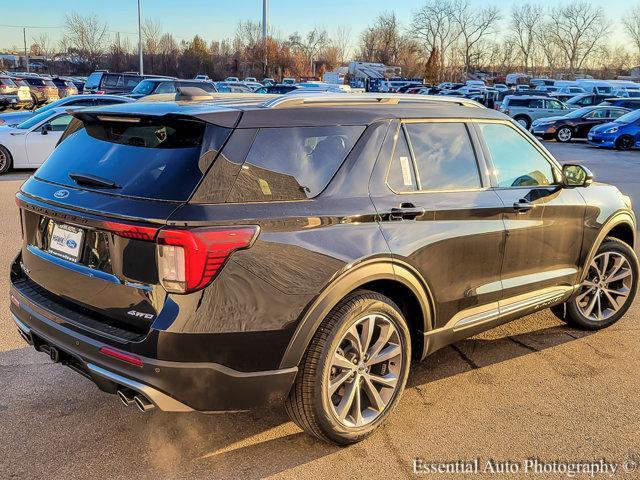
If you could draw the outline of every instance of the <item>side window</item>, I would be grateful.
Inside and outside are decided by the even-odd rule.
[[[496,123],[482,123],[480,128],[491,157],[499,187],[503,188],[514,187],[534,187],[540,185],[550,185],[554,183],[553,172],[551,165],[543,155],[526,139],[510,126]]]
[[[325,127],[263,128],[259,130],[229,196],[228,202],[244,202],[302,200],[315,197],[326,187],[365,129],[365,126],[331,126]]]
[[[103,78],[103,82],[102,83],[104,87],[117,87],[119,83],[121,84],[122,75],[109,74],[105,74]]]
[[[528,107],[531,108],[544,108],[543,100],[541,99],[533,99],[529,101]]]
[[[154,93],[157,94],[171,93],[175,93],[176,92],[176,88],[175,87],[174,82],[161,82],[157,87]]]
[[[131,90],[136,87],[138,83],[142,82],[142,77],[141,77],[134,75],[127,75],[119,85],[119,86],[123,86],[128,89]]]
[[[548,110],[549,109],[559,109],[557,110],[563,109],[563,107],[561,103],[555,100],[546,100]]]
[[[502,188],[515,187],[526,187],[550,185],[554,183],[553,170],[549,162],[530,142],[514,129],[507,125],[501,124],[488,124],[480,124],[480,128],[491,157],[498,185]]]
[[[475,153],[466,126],[462,123],[413,123],[405,125],[415,160],[419,190],[454,190],[480,188],[481,184]]]
[[[599,109],[591,112],[587,115],[587,118],[600,119],[604,118],[608,118],[606,113],[610,111],[608,110],[603,109]]]
[[[72,118],[72,116],[68,114],[63,114],[52,119],[49,123],[52,127],[52,131],[60,131],[60,132],[64,131],[70,122]]]
[[[395,147],[387,177],[387,185],[395,192],[404,192],[415,191],[417,188],[413,163],[404,131],[404,129],[400,129],[396,135]]]
[[[609,113],[608,118],[609,118],[615,119],[627,113],[627,111],[619,109],[612,109],[608,110]]]

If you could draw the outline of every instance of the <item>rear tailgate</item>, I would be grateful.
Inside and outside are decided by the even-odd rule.
[[[22,265],[25,277],[62,301],[120,323],[129,330],[144,333],[163,307],[166,294],[159,284],[156,263],[156,247],[154,243],[130,237],[142,237],[143,233],[131,234],[131,225],[146,227],[143,231],[153,239],[153,232],[164,225],[165,221],[180,203],[176,202],[160,202],[114,198],[98,193],[58,186],[30,178],[16,197],[20,208],[23,228]],[[149,216],[143,221],[136,217],[136,210]]]
[[[175,209],[187,202],[228,136],[231,130],[190,119],[110,117],[101,111],[100,119],[86,115],[71,125],[50,157],[23,186],[16,199],[21,211],[23,230],[22,264],[24,277],[70,308],[82,308],[102,318],[119,322],[119,326],[140,333],[146,332],[163,307],[166,293],[159,281],[155,237]]]

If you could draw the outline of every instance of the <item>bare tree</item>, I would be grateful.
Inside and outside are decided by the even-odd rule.
[[[540,29],[543,25],[543,20],[544,16],[542,8],[538,5],[526,3],[518,6],[514,6],[511,12],[511,16],[509,26],[511,37],[519,52],[525,71],[533,66],[532,61],[535,54],[537,43],[536,39]]]
[[[48,33],[42,33],[32,38],[33,42],[37,45],[42,55],[48,60],[52,52],[52,44],[51,39]]]
[[[100,59],[105,50],[106,42],[108,38],[107,30],[109,25],[100,21],[97,16],[82,16],[76,13],[65,16],[65,26],[64,43],[74,50],[80,59],[93,66],[97,66]]]
[[[549,38],[560,50],[570,74],[574,74],[580,69],[587,58],[602,41],[610,30],[610,25],[605,16],[602,8],[582,1],[574,1],[565,5],[556,7],[551,10],[549,22],[545,28],[548,32]]]
[[[455,10],[454,3],[450,0],[427,0],[423,6],[415,13],[410,31],[413,36],[421,41],[425,50],[430,53],[430,58],[434,60],[436,64],[433,69],[436,80],[443,80],[445,76],[445,71],[452,47],[461,34],[455,18]]]
[[[338,62],[342,63],[346,62],[349,58],[351,51],[351,47],[350,43],[351,39],[351,30],[348,26],[344,25],[340,25],[335,28],[333,36],[332,45],[336,50]]]
[[[460,32],[460,48],[462,53],[464,65],[464,74],[467,75],[472,66],[472,58],[479,55],[475,50],[479,48],[486,37],[493,32],[501,15],[500,10],[496,7],[473,8],[469,0],[457,0],[454,6],[455,21]]]
[[[637,51],[638,56],[640,59],[640,4],[628,10],[625,14],[622,19],[622,24],[627,34],[632,41]]]
[[[315,76],[315,64],[314,62],[320,52],[329,45],[329,41],[327,31],[317,26],[303,37],[297,32],[293,34],[289,37],[289,42],[293,48],[301,52],[305,57],[309,65],[313,75]]]

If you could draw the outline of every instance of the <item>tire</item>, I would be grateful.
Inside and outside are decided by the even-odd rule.
[[[607,238],[597,250],[594,260],[590,266],[585,280],[571,300],[563,304],[552,307],[551,311],[562,320],[574,327],[585,330],[599,330],[610,326],[617,322],[627,311],[633,302],[637,292],[639,267],[637,256],[631,247],[625,243],[615,238]],[[614,279],[607,281],[607,277]]]
[[[628,135],[622,135],[617,139],[615,144],[615,148],[619,150],[630,150],[634,145],[635,143],[634,138]]]
[[[517,116],[513,119],[517,122],[524,128],[528,130],[529,129],[531,125],[531,121],[528,117],[524,116]]]
[[[572,141],[573,137],[573,132],[571,128],[570,127],[562,126],[556,133],[556,140],[562,143],[568,143]]]
[[[297,378],[285,404],[288,415],[303,430],[321,440],[342,445],[350,444],[363,440],[382,424],[396,405],[406,384],[411,356],[411,344],[409,331],[405,320],[398,306],[388,298],[380,294],[365,290],[357,290],[342,300],[324,319],[312,340],[301,362]],[[377,351],[367,362],[367,356],[360,358],[350,331],[355,331],[360,342],[367,337],[365,332],[371,330],[372,334],[368,337],[370,348],[360,350],[370,353]],[[385,387],[370,378],[383,380],[396,379],[393,387]],[[380,352],[394,356],[385,362],[372,362],[372,358],[380,358]],[[388,341],[381,345],[379,340],[383,331],[391,333]],[[372,386],[378,393],[377,404],[373,401]],[[332,382],[336,388],[330,393]],[[366,325],[374,326],[366,331]]]
[[[4,147],[0,144],[0,174],[6,173],[11,169],[13,164],[13,160],[11,155],[9,151]]]

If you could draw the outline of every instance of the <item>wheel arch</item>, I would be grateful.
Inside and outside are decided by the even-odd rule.
[[[387,296],[399,306],[406,318],[411,335],[414,355],[421,359],[424,355],[425,345],[423,332],[431,330],[433,325],[433,298],[427,285],[418,272],[404,262],[390,258],[378,258],[365,261],[343,272],[330,282],[305,311],[286,349],[279,368],[297,367],[322,321],[341,300],[357,289],[368,289]]]
[[[613,237],[626,243],[635,251],[636,239],[636,223],[633,214],[627,211],[618,211],[609,217],[603,225],[590,248],[584,263],[580,279],[582,283],[588,272],[588,267],[595,256],[598,249],[604,240],[608,237]]]

